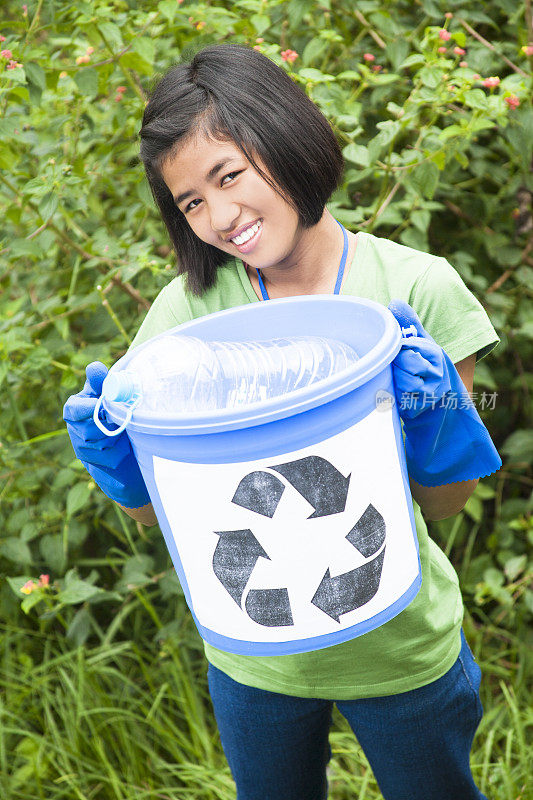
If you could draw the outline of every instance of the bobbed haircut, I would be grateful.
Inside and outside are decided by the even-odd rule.
[[[301,225],[305,230],[318,223],[328,200],[342,179],[344,163],[340,146],[328,121],[300,87],[280,68],[260,52],[242,45],[226,44],[208,46],[195,54],[190,63],[181,63],[169,70],[157,84],[145,109],[140,132],[140,154],[154,199],[164,221],[177,256],[179,274],[186,274],[187,290],[199,296],[215,282],[217,268],[231,260],[231,255],[202,241],[192,230],[183,214],[177,207],[160,173],[166,159],[175,155],[180,147],[199,134],[220,142],[233,141],[266,182],[296,210]],[[258,155],[270,173],[271,179],[254,160],[254,153]]]

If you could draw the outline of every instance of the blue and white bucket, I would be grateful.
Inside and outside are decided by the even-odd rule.
[[[323,381],[281,397],[236,408],[206,413],[162,415],[130,411],[124,403],[102,400],[109,419],[126,428],[187,601],[201,636],[214,647],[236,654],[265,656],[298,653],[329,647],[369,632],[398,615],[413,599],[422,583],[417,540],[398,411],[394,402],[391,363],[401,347],[401,329],[390,311],[376,302],[355,297],[314,295],[276,300],[229,309],[178,326],[163,335],[191,335],[204,340],[239,341],[310,335],[334,338],[351,346],[360,358],[353,366]],[[123,370],[146,343],[119,360],[110,371]]]

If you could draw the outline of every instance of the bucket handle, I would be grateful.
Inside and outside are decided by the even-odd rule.
[[[412,336],[417,336],[418,332],[416,328],[412,323],[409,327],[401,327],[402,337],[403,338],[408,338]]]
[[[126,417],[123,423],[115,430],[111,430],[105,427],[99,418],[98,415],[102,405],[103,395],[98,398],[98,399],[93,412],[93,419],[98,429],[110,438],[119,435],[124,431],[131,420],[133,412],[137,404],[137,403],[131,404],[127,411]]]

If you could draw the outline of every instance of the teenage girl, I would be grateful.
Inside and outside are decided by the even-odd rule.
[[[475,363],[496,345],[498,338],[483,309],[447,261],[366,233],[346,231],[325,206],[342,179],[344,164],[339,144],[326,118],[284,71],[254,49],[227,44],[207,47],[187,63],[174,67],[163,77],[145,109],[141,133],[141,157],[156,202],[176,253],[179,273],[158,295],[131,346],[188,320],[234,306],[297,295],[339,293],[369,298],[390,307],[402,325],[415,324],[420,354],[444,372],[447,364],[468,391],[472,390]],[[385,800],[480,800],[469,766],[471,744],[482,714],[479,696],[480,672],[462,632],[463,607],[457,577],[447,557],[429,537],[424,519],[438,520],[459,512],[478,481],[458,479],[429,489],[416,482],[411,475],[411,487],[422,571],[422,588],[404,611],[380,627],[353,640],[321,650],[291,655],[262,657],[233,655],[205,643],[209,687],[222,744],[235,781],[239,800],[323,800],[327,795],[326,765],[331,755],[328,738],[333,702],[348,721],[368,759]],[[64,414],[75,450],[102,489],[133,518],[149,525],[157,522],[126,434],[106,440],[91,420],[107,369],[97,362],[88,366],[86,387],[67,402]],[[394,363],[396,388],[421,389],[425,379],[418,360],[400,355]],[[407,450],[413,422],[403,414]]]

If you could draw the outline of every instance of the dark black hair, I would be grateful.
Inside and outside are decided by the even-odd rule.
[[[318,223],[328,200],[342,179],[344,163],[340,146],[327,119],[287,73],[258,51],[238,44],[209,45],[195,54],[190,63],[181,63],[169,70],[158,83],[145,109],[142,122],[140,154],[153,195],[168,231],[178,259],[178,274],[186,273],[188,290],[198,295],[214,284],[218,267],[228,262],[233,256],[198,239],[177,206],[161,175],[161,168],[167,158],[175,153],[193,136],[200,132],[217,141],[233,141],[269,185],[297,211],[300,224],[305,230]],[[254,161],[254,151],[260,158],[273,178],[274,184]]]

